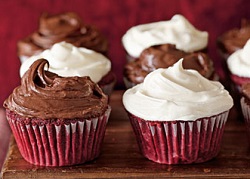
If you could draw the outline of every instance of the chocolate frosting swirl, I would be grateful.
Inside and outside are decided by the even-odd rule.
[[[176,49],[175,45],[171,44],[165,44],[159,45],[152,46],[144,50],[141,54],[139,58],[126,64],[124,71],[124,76],[130,81],[136,84],[143,82],[146,75],[158,68],[167,68],[171,66],[175,63],[182,58],[184,58],[183,65],[184,69],[192,69],[197,70],[200,74],[209,79],[214,79],[215,73],[212,60],[204,53],[200,52],[192,53],[188,53],[181,50]]]
[[[50,48],[54,44],[58,42],[65,41],[74,45],[78,47],[83,47],[102,53],[106,56],[108,46],[106,38],[100,33],[96,27],[82,23],[80,17],[74,13],[70,12],[54,15],[50,15],[47,13],[42,14],[40,18],[38,30],[33,33],[27,37],[19,41],[17,45],[18,49],[18,55],[20,56],[24,55],[25,56],[31,56],[44,50]]]
[[[39,59],[32,64],[32,65],[22,78],[21,85],[14,89],[13,93],[5,100],[4,105],[5,108],[15,112],[22,116],[31,118],[35,117],[43,119],[55,119],[53,118],[62,119],[89,118],[97,117],[103,114],[106,110],[108,106],[108,98],[102,91],[97,84],[96,84],[88,77],[61,77],[54,73],[44,70],[45,65],[48,65],[48,61],[44,59]]]
[[[235,28],[226,32],[219,37],[218,37],[217,41],[217,45],[221,52],[225,53],[229,55],[236,51],[237,50],[243,48],[245,44],[250,37],[250,20],[244,19],[242,19],[240,28]]]

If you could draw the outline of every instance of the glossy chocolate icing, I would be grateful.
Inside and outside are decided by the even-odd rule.
[[[50,15],[45,13],[40,17],[39,26],[38,30],[33,33],[27,37],[19,41],[17,45],[18,49],[18,56],[31,56],[44,50],[50,48],[54,44],[58,42],[65,41],[74,45],[78,47],[83,47],[102,53],[106,55],[108,46],[107,41],[104,37],[98,30],[96,27],[82,23],[80,17],[74,13],[70,12],[54,15]]]
[[[13,93],[5,100],[4,105],[5,108],[15,112],[24,117],[46,119],[65,119],[88,118],[100,117],[106,110],[108,106],[108,98],[102,91],[99,86],[92,81],[89,77],[61,77],[54,73],[44,70],[45,65],[49,65],[47,60],[43,59],[39,59],[32,64],[32,65],[22,78],[21,85],[14,89]]]
[[[242,19],[240,28],[235,28],[226,32],[219,37],[218,38],[217,43],[218,47],[221,52],[226,54],[229,55],[236,51],[237,50],[243,48],[245,44],[250,37],[250,20],[244,19]]]
[[[193,69],[197,70],[200,74],[209,79],[214,79],[215,72],[214,69],[212,60],[204,53],[200,52],[191,53],[187,53],[181,50],[176,49],[175,45],[171,44],[164,44],[162,45],[158,45],[152,46],[144,50],[141,54],[139,58],[126,64],[124,71],[124,76],[131,82],[137,84],[142,82],[147,74],[159,68],[167,68],[171,66],[175,63],[182,58],[184,58],[183,65],[184,69]]]

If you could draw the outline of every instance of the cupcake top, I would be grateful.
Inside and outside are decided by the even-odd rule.
[[[101,33],[93,26],[82,23],[80,17],[74,13],[70,12],[54,15],[50,15],[46,13],[42,14],[40,18],[38,30],[33,33],[27,37],[19,41],[17,45],[18,49],[18,56],[31,56],[51,47],[54,44],[58,42],[65,41],[79,47],[84,47],[105,54],[108,48],[107,41]]]
[[[245,77],[250,78],[250,72],[249,67],[250,69],[250,59],[249,61],[250,53],[250,39],[249,39],[243,48],[238,50],[229,56],[227,61],[228,67],[231,73],[241,77]]]
[[[51,49],[48,49],[37,55],[32,56],[23,62],[20,69],[20,76],[22,76],[29,68],[33,63],[35,61],[41,58],[44,58],[48,60],[50,65],[49,71],[50,71],[64,77],[75,76],[90,76],[91,80],[95,82],[95,83],[99,82],[102,78],[104,76],[111,70],[111,64],[110,60],[103,55],[92,50],[87,49],[82,47],[76,47],[69,43],[64,42],[60,42],[53,45]]]
[[[217,43],[218,46],[223,53],[227,53],[229,55],[238,50],[242,48],[250,37],[250,21],[246,19],[242,19],[240,28],[235,28],[226,32],[219,37]]]
[[[44,70],[45,65],[49,65],[47,60],[41,59],[34,62],[27,72],[23,75],[20,86],[16,87],[13,92],[4,102],[4,107],[19,114],[19,115],[30,118],[35,117],[42,119],[50,119],[57,118],[61,119],[84,118],[91,118],[100,116],[105,112],[108,106],[108,98],[102,91],[97,84],[92,81],[89,77],[61,77],[54,73]]]
[[[174,66],[164,69],[158,69],[152,72],[145,78],[144,82],[126,91],[123,96],[123,103],[126,110],[136,116],[148,121],[173,121],[177,120],[186,121],[193,121],[200,118],[213,116],[229,110],[233,105],[233,100],[229,94],[219,82],[209,80],[200,75],[196,70],[187,70],[183,69],[182,64],[183,60],[179,60]]]
[[[208,33],[204,31],[200,31],[195,28],[186,18],[179,14],[174,16],[173,16],[171,20],[157,22],[135,26],[129,29],[126,33],[122,38],[122,42],[124,47],[129,55],[137,59],[141,53],[144,49],[154,45],[156,45],[168,43],[175,44],[177,48],[182,50],[186,52],[191,52],[198,51],[202,50],[206,48],[208,43]]]
[[[130,81],[136,84],[143,82],[143,81],[147,74],[159,68],[167,68],[171,66],[179,60],[179,59],[184,58],[183,65],[185,69],[195,69],[205,77],[209,79],[214,79],[215,75],[215,71],[213,65],[213,61],[205,54],[201,52],[192,53],[188,53],[177,49],[175,45],[169,44],[164,44],[162,45],[158,45],[152,46],[144,50],[141,54],[139,58],[126,64],[124,71],[124,76]]]

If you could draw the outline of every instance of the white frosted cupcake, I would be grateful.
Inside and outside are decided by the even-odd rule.
[[[245,83],[250,82],[250,63],[249,59],[250,53],[250,39],[249,39],[242,49],[240,49],[236,51],[231,55],[229,57],[227,61],[228,68],[230,72],[230,75],[231,79],[235,85],[236,88],[240,91],[241,91],[241,85],[243,85]]]
[[[231,93],[234,99],[235,103],[235,105],[237,108],[240,116],[237,118],[241,119],[242,118],[241,114],[240,103],[240,99],[242,95],[242,85],[243,85],[250,82],[250,63],[249,59],[250,53],[250,39],[249,39],[242,49],[240,49],[236,51],[228,57],[227,62],[226,60],[227,63],[229,74],[231,81],[229,80],[231,82],[230,85]]]
[[[158,69],[147,75],[143,83],[136,86],[126,91],[123,96],[123,104],[128,113],[140,150],[145,157],[155,162],[165,164],[177,164],[198,163],[207,161],[217,156],[219,151],[222,137],[229,110],[233,105],[233,100],[229,94],[219,82],[215,81],[211,81],[203,77],[196,70],[184,70],[182,66],[182,59],[172,67],[165,69]]]
[[[182,50],[186,52],[193,52],[202,51],[206,50],[208,42],[208,33],[204,31],[200,31],[195,28],[184,16],[177,14],[172,17],[172,19],[165,21],[155,22],[147,24],[143,24],[135,26],[129,29],[122,38],[122,43],[127,53],[128,60],[130,61],[139,57],[139,56],[143,50],[151,46],[156,45],[164,44],[168,43],[176,45],[176,49]]]
[[[26,72],[33,62],[41,58],[44,58],[48,60],[50,65],[49,70],[50,71],[64,77],[75,76],[90,76],[91,80],[98,84],[103,90],[105,94],[110,95],[114,87],[116,79],[115,76],[111,70],[111,61],[100,53],[96,52],[92,50],[81,47],[76,47],[69,43],[64,42],[60,42],[53,45],[51,49],[48,49],[37,55],[31,57],[24,61],[20,69],[20,77]]]

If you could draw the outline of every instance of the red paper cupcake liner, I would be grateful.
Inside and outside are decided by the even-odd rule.
[[[227,121],[228,111],[227,111],[218,115],[206,118],[198,119],[195,121],[181,121],[165,122],[147,121],[128,113],[141,153],[148,159],[158,163],[165,164],[182,164],[199,163],[207,161],[215,157],[219,152],[223,133],[226,121]]]
[[[67,120],[55,119],[46,119],[46,120],[34,118],[25,118],[9,110],[6,110],[6,116],[20,152],[24,159],[32,164],[43,166],[63,166],[81,164],[94,159],[99,156],[103,139],[105,134],[106,127],[111,109],[110,106],[103,115],[99,117],[90,119],[71,119]]]
[[[230,79],[234,82],[234,86],[235,85],[237,90],[240,92],[241,92],[241,86],[246,83],[249,83],[250,82],[250,78],[237,76],[238,75],[231,74],[230,78],[232,78]]]
[[[242,85],[246,83],[250,82],[250,78],[241,77],[233,74],[230,74],[230,78],[232,82],[231,84],[231,88],[230,92],[232,97],[233,97],[234,101],[234,106],[236,107],[237,111],[237,119],[242,120],[243,120],[243,116],[242,112],[240,98],[241,100],[242,94]]]
[[[241,110],[242,108],[243,117],[245,122],[247,137],[248,135],[249,145],[250,143],[250,107],[248,102],[247,102],[245,97],[242,97],[240,101],[241,105]]]

